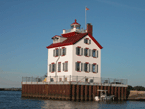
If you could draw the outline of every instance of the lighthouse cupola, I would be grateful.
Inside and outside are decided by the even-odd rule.
[[[80,29],[80,25],[81,26],[78,22],[77,24],[77,20],[75,18],[75,22],[71,24],[71,29],[74,30]]]
[[[81,33],[85,33],[86,31],[82,28],[79,27],[81,26],[78,22],[77,24],[77,20],[75,18],[75,22],[70,25],[71,27],[71,29],[65,30],[67,29],[63,29],[63,34],[65,34],[68,33],[66,34],[74,32]]]

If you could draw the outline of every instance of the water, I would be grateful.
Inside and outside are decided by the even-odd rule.
[[[0,91],[0,109],[145,109],[145,101],[126,101],[112,102],[114,101],[108,102],[98,102],[88,101],[82,102],[68,101],[50,100],[35,99],[31,99],[21,98],[21,91]]]

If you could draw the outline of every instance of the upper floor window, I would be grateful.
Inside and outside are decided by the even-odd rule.
[[[59,49],[57,48],[53,50],[53,56],[55,57],[59,56],[63,56],[66,55],[66,49],[67,48],[63,47]]]
[[[87,38],[85,38],[84,41],[84,43],[89,44],[91,44],[91,39]]]
[[[84,51],[84,56],[91,56],[91,49],[87,48],[85,48]]]
[[[98,50],[94,49],[92,51],[92,57],[93,57],[97,58],[98,56]]]
[[[76,47],[76,54],[80,56],[81,55],[83,55],[83,48],[79,47]]]
[[[63,56],[66,55],[66,48],[64,46],[62,49],[62,54]]]

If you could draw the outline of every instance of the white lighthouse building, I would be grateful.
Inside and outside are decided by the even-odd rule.
[[[62,36],[56,35],[53,37],[52,38],[53,42],[51,45],[47,46],[48,52],[48,60],[47,81],[55,81],[56,78],[54,77],[57,77],[57,81],[62,81],[64,78],[66,82],[67,81],[71,78],[78,76],[79,77],[87,77],[89,81],[89,77],[101,77],[101,49],[103,48],[98,42],[92,35],[92,26],[91,24],[87,24],[87,29],[85,30],[80,28],[81,25],[75,20],[75,22],[71,24],[71,29],[67,30],[64,29],[62,34],[60,35]]]

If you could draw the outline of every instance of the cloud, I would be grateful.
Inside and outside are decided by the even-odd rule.
[[[115,2],[103,0],[98,0],[96,1],[108,4],[115,6],[124,7],[129,9],[133,9],[139,11],[145,11],[145,9],[140,8],[136,7],[133,7],[128,5],[122,4]]]

